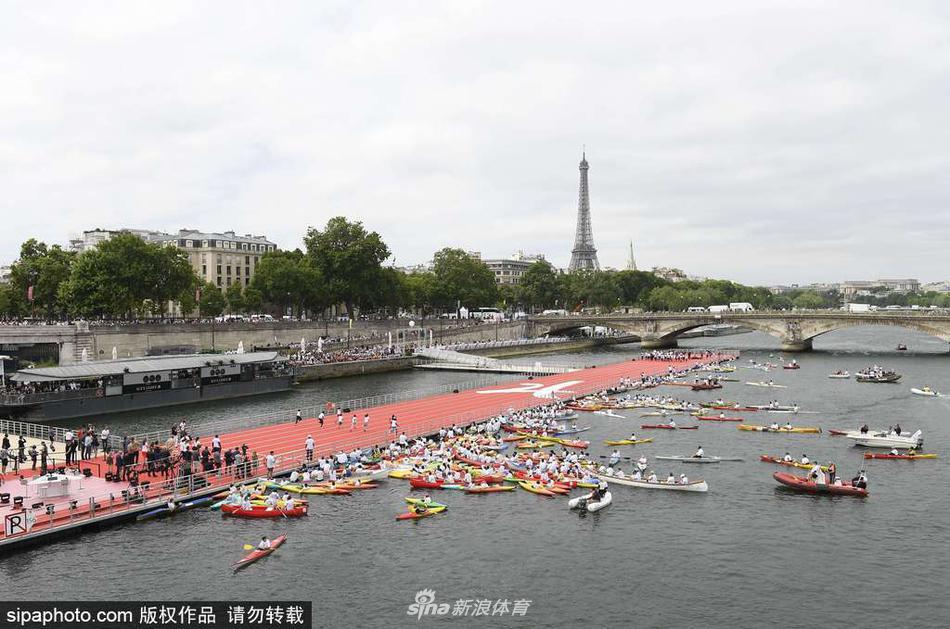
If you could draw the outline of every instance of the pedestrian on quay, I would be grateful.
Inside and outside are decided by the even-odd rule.
[[[276,457],[272,449],[266,457],[265,461],[267,472],[267,479],[273,479],[276,465]]]
[[[295,420],[294,424],[296,425],[302,421],[302,414],[300,409],[298,409],[296,413]]]
[[[312,463],[315,446],[315,442],[312,435],[308,435],[306,439],[305,445],[306,453],[306,460]]]

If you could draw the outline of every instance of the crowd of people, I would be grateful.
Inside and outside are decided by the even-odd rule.
[[[346,349],[341,349],[333,351],[319,351],[314,347],[309,347],[300,352],[300,348],[294,353],[290,354],[289,361],[293,366],[308,366],[324,364],[370,360],[379,360],[403,357],[403,353],[394,347],[378,346],[363,346]]]

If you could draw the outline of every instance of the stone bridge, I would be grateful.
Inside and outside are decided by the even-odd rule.
[[[811,349],[813,338],[829,332],[850,327],[874,325],[894,326],[912,329],[937,337],[950,343],[950,315],[929,312],[893,312],[879,311],[864,313],[850,313],[842,311],[758,311],[754,312],[696,313],[659,313],[615,314],[600,316],[573,315],[565,316],[540,316],[529,318],[528,335],[562,334],[581,327],[600,326],[622,330],[639,337],[644,348],[661,348],[676,347],[678,334],[703,326],[714,324],[732,324],[763,332],[779,339],[784,351],[806,351]]]
[[[98,326],[83,322],[59,325],[0,325],[0,354],[15,353],[25,347],[38,347],[48,350],[44,353],[64,365],[80,362],[84,349],[89,360],[111,360],[113,346],[120,358],[152,355],[235,350],[241,343],[246,349],[294,345],[304,338],[311,345],[321,336],[337,340],[324,346],[329,350],[351,345],[383,345],[391,337],[394,344],[421,343],[425,334],[439,342],[522,339],[527,325],[524,321],[501,323],[482,323],[472,320],[452,320],[427,318],[414,320],[411,327],[408,319],[355,321],[351,327],[345,322],[304,321],[209,323],[150,323],[103,325]]]

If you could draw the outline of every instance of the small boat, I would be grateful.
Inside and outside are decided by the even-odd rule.
[[[911,435],[888,433],[873,433],[869,432],[865,434],[858,433],[856,434],[850,433],[844,436],[849,439],[852,439],[856,445],[872,448],[903,449],[919,449],[923,444],[922,430],[918,430]]]
[[[754,412],[758,411],[760,407],[756,406],[723,405],[710,405],[707,407],[716,410],[724,411],[743,412]]]
[[[572,498],[568,503],[570,509],[580,508],[590,512],[596,512],[608,506],[612,503],[612,497],[611,492],[607,491],[599,501],[590,501],[595,492],[591,492],[583,496]]]
[[[707,456],[699,457],[683,455],[676,455],[672,456],[656,456],[653,458],[660,460],[678,461],[683,463],[700,464],[713,464],[723,462],[738,462],[744,460],[741,458],[729,457]]]
[[[235,572],[272,553],[286,541],[286,535],[281,535],[271,541],[271,548],[263,549],[256,549],[231,566]]]
[[[626,417],[622,415],[615,413],[611,410],[598,410],[593,412],[596,414],[611,417],[611,418],[626,419]]]
[[[516,485],[490,485],[488,486],[478,486],[464,489],[465,493],[473,494],[494,493],[512,491],[516,489]]]
[[[695,480],[685,484],[659,482],[650,482],[643,480],[638,481],[631,478],[620,478],[613,476],[591,472],[595,477],[606,482],[616,484],[632,487],[650,489],[668,490],[686,492],[708,492],[708,485],[705,480]]]
[[[744,418],[740,417],[718,416],[696,416],[695,419],[702,421],[708,421],[731,422],[737,422],[744,421]]]
[[[723,388],[721,384],[717,383],[697,383],[691,385],[691,391],[699,391],[719,389]]]
[[[896,348],[897,351],[907,351],[907,347],[905,344],[901,343],[902,344],[898,344]]]
[[[821,433],[821,427],[793,427],[789,428],[781,426],[774,428],[770,426],[740,424],[737,428],[743,431],[751,431],[775,433],[804,434],[816,434]]]
[[[783,472],[775,472],[772,477],[781,484],[800,492],[812,494],[841,495],[861,497],[865,497],[869,494],[866,489],[857,487],[852,487],[849,482],[843,485],[825,484],[818,484],[809,479]]]
[[[763,387],[772,388],[787,388],[787,385],[781,385],[770,382],[765,382],[761,381],[757,382],[750,382],[748,381],[744,383],[749,386]]]
[[[806,464],[799,461],[786,461],[781,458],[767,455],[761,455],[759,461],[777,464],[790,467],[794,467],[800,469],[805,469],[809,470],[813,468],[813,464]],[[828,471],[827,466],[821,466],[821,470]]]
[[[139,521],[161,517],[178,513],[187,510],[204,506],[210,503],[214,500],[213,495],[177,504],[170,510],[167,504],[163,506],[141,514],[137,516],[136,520]]]
[[[591,429],[591,426],[584,426],[586,427],[568,428],[564,428],[563,430],[559,430],[556,434],[559,436],[570,435],[575,434],[586,431]]]
[[[796,362],[792,362],[794,363],[783,364],[783,369],[788,370],[795,370],[800,369],[800,365]]]
[[[651,425],[647,424],[645,425],[641,425],[641,429],[655,429],[678,430],[685,430],[698,429],[699,425],[693,426],[684,426],[664,424],[659,424]]]
[[[855,378],[857,382],[868,383],[895,383],[903,376],[892,371],[886,371],[882,372],[857,372]]]
[[[833,379],[850,379],[851,375],[848,371],[839,371],[828,375],[828,378]]]
[[[628,439],[616,440],[605,440],[604,444],[609,446],[632,445],[637,445],[645,443],[649,443],[653,441],[652,437],[651,438],[643,439],[632,440]]]
[[[303,505],[285,509],[271,508],[264,506],[254,505],[249,509],[244,509],[239,505],[224,505],[220,508],[223,514],[236,517],[249,518],[276,518],[287,517],[289,518],[307,516],[307,506]]]
[[[927,459],[934,459],[938,458],[938,454],[926,454],[910,453],[904,454],[864,453],[864,459],[895,459],[904,460]]]
[[[911,388],[911,393],[917,395],[921,396],[934,397],[943,397],[940,393],[928,386],[921,388]]]
[[[442,505],[436,506],[431,506],[423,511],[419,512],[415,511],[415,506],[410,506],[408,512],[396,515],[395,520],[412,520],[419,519],[437,514],[442,513],[446,510],[446,507]]]
[[[548,497],[554,497],[556,494],[548,488],[534,482],[523,481],[519,481],[519,486],[523,489],[529,492]]]

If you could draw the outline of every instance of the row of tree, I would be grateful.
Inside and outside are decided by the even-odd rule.
[[[119,234],[80,255],[30,239],[22,245],[19,259],[11,268],[10,282],[0,286],[0,316],[11,318],[32,316],[52,320],[74,318],[131,318],[166,314],[173,303],[184,313],[210,317],[226,312],[241,313],[267,311],[319,317],[332,305],[343,305],[346,313],[407,310],[428,314],[496,305],[509,310],[526,310],[595,308],[609,311],[623,306],[655,311],[682,311],[689,307],[748,302],[758,309],[833,308],[841,303],[837,292],[818,293],[802,289],[775,296],[762,287],[751,287],[723,280],[669,282],[649,272],[627,270],[562,273],[542,259],[528,268],[517,285],[499,285],[487,264],[457,248],[445,248],[435,253],[431,270],[406,273],[384,264],[391,252],[378,233],[367,230],[361,223],[335,216],[322,229],[308,228],[302,249],[268,252],[261,257],[249,286],[237,282],[223,289],[199,279],[182,249],[146,242],[131,234]],[[948,306],[950,296],[936,295],[891,297],[892,303]]]

